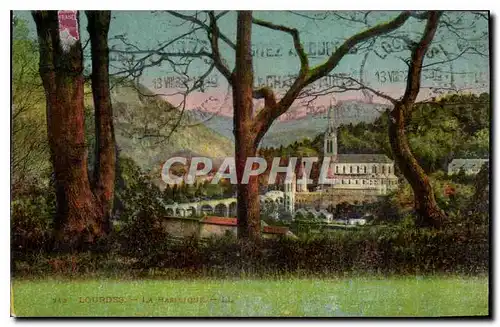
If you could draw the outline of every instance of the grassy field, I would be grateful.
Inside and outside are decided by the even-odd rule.
[[[342,317],[447,316],[488,315],[488,277],[408,277],[375,278],[311,279],[256,280],[129,280],[121,281],[112,279],[71,281],[54,279],[28,280],[14,280],[12,284],[14,304],[14,314],[19,317],[36,316],[238,316],[305,316]]]

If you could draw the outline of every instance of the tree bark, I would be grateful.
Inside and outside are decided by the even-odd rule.
[[[33,15],[37,28],[40,52],[39,70],[42,79],[46,97],[47,123],[48,138],[55,180],[57,209],[54,221],[56,248],[60,250],[70,251],[82,248],[85,244],[92,243],[104,233],[100,219],[102,212],[92,191],[90,186],[87,168],[87,156],[84,133],[84,82],[81,44],[79,40],[70,47],[67,52],[62,49],[59,35],[58,16],[57,11],[36,11]]]
[[[238,181],[237,198],[238,238],[247,239],[257,242],[260,240],[260,206],[258,188],[258,176],[251,176],[247,185],[241,182],[247,158],[255,156],[257,147],[256,136],[253,126],[253,71],[251,51],[252,11],[238,11],[237,26],[236,61],[234,73],[232,78],[233,92],[234,120],[235,150],[236,157],[235,161]]]
[[[410,149],[405,131],[405,111],[401,105],[396,105],[390,115],[389,124],[389,137],[393,155],[396,162],[401,171],[410,184],[414,193],[414,205],[417,216],[416,222],[417,226],[438,228],[442,226],[446,219],[444,212],[439,207],[436,202],[433,189],[431,185],[428,177],[413,155]]]
[[[433,189],[428,177],[413,155],[409,146],[407,137],[405,133],[405,119],[411,116],[411,110],[412,110],[420,89],[422,67],[424,58],[437,30],[439,19],[442,13],[434,11],[430,11],[422,38],[412,49],[411,60],[409,67],[406,89],[402,99],[394,102],[394,108],[389,114],[389,135],[392,151],[398,166],[412,187],[414,194],[414,204],[417,215],[416,224],[422,227],[430,227],[439,228],[444,224],[447,218],[445,214],[439,207],[436,202]]]
[[[96,158],[94,172],[94,192],[97,198],[100,202],[104,213],[103,220],[103,225],[108,233],[111,228],[110,219],[113,201],[116,165],[115,139],[113,121],[113,114],[110,94],[109,79],[109,59],[108,36],[111,15],[109,11],[87,11],[88,27],[90,38],[92,61],[92,89],[95,113],[96,145]]]

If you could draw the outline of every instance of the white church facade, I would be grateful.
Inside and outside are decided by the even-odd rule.
[[[328,123],[324,138],[324,158],[330,158],[330,166],[328,170],[328,179],[332,181],[328,184],[318,185],[317,189],[311,191],[315,193],[330,192],[337,190],[343,193],[356,193],[365,192],[369,194],[384,195],[398,188],[398,179],[394,172],[394,162],[384,154],[346,154],[338,153],[337,136],[337,130],[332,112],[331,106],[328,113]],[[305,180],[301,176],[303,171],[300,171],[294,185],[289,185],[289,191],[293,190],[299,193],[303,193],[310,192]],[[291,194],[288,198],[292,198]],[[295,201],[295,194],[293,198]]]

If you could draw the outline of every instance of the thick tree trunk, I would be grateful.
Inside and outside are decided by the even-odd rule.
[[[411,56],[405,93],[401,100],[392,102],[395,104],[393,109],[389,114],[389,135],[392,151],[396,162],[413,189],[414,195],[414,204],[417,215],[416,224],[422,227],[431,227],[440,228],[445,222],[447,217],[437,204],[434,195],[433,189],[428,177],[413,155],[409,146],[407,137],[405,133],[405,118],[410,116],[414,104],[420,91],[421,75],[425,55],[433,39],[438,26],[439,19],[442,13],[441,12],[429,11],[427,21],[423,35],[418,43],[414,45]]]
[[[417,219],[416,224],[421,227],[431,227],[438,228],[442,226],[446,220],[446,216],[436,203],[433,189],[425,172],[412,154],[405,131],[405,109],[402,104],[397,104],[390,114],[389,125],[389,136],[393,155],[398,166],[412,187],[414,194],[415,208],[417,215]]]
[[[111,229],[110,218],[113,203],[116,163],[115,140],[113,121],[113,116],[110,93],[109,82],[109,59],[108,36],[111,15],[109,11],[86,11],[88,22],[88,30],[90,37],[92,60],[92,89],[95,112],[96,144],[96,158],[94,172],[94,192],[97,198],[100,202],[104,212],[103,223],[107,232]]]
[[[102,212],[91,190],[87,170],[87,154],[85,146],[84,127],[84,85],[81,42],[77,41],[66,52],[62,49],[59,34],[57,11],[33,12],[37,28],[40,50],[40,63],[39,68],[45,91],[46,98],[48,138],[55,179],[57,210],[55,218],[55,227],[56,249],[69,251],[79,249],[87,243],[92,243],[104,233],[100,219]]]
[[[252,12],[243,11],[238,13],[237,28],[236,61],[233,82],[234,129],[235,139],[236,169],[238,180],[237,210],[238,226],[238,237],[256,242],[260,239],[260,206],[258,188],[258,176],[252,176],[247,184],[241,183],[246,162],[248,157],[256,156],[256,134],[253,128],[253,72],[251,50]]]
[[[260,212],[259,189],[259,185],[258,176],[250,176],[248,183],[238,183],[237,192],[237,198],[238,238],[247,239],[257,243],[260,238]],[[248,144],[248,138],[243,137],[236,141],[237,150],[236,153],[236,169],[239,182],[241,180],[247,158],[255,156],[256,152],[254,147]],[[253,136],[247,136],[251,138]]]

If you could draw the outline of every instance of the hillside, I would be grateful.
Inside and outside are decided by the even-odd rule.
[[[281,145],[285,146],[297,141],[307,138],[313,139],[317,134],[322,132],[326,129],[327,123],[327,112],[323,112],[315,114],[311,114],[299,119],[284,121],[275,121],[261,141],[260,147],[278,147]],[[383,109],[384,105],[367,103],[355,101],[343,101],[337,109],[336,116],[338,120],[335,124],[339,125],[356,124],[362,122],[367,123],[371,123],[380,116],[380,113]],[[215,115],[209,119],[202,120],[206,126],[232,140],[234,139],[232,128],[233,121],[232,117],[220,116]],[[193,112],[199,117],[203,117],[203,112]]]
[[[144,170],[154,170],[173,154],[188,151],[201,156],[214,157],[221,157],[232,156],[234,152],[234,143],[222,135],[198,122],[188,115],[173,107],[159,97],[154,96],[146,89],[141,87],[138,92],[133,85],[114,87],[111,93],[114,107],[116,140],[121,154],[131,158]]]

